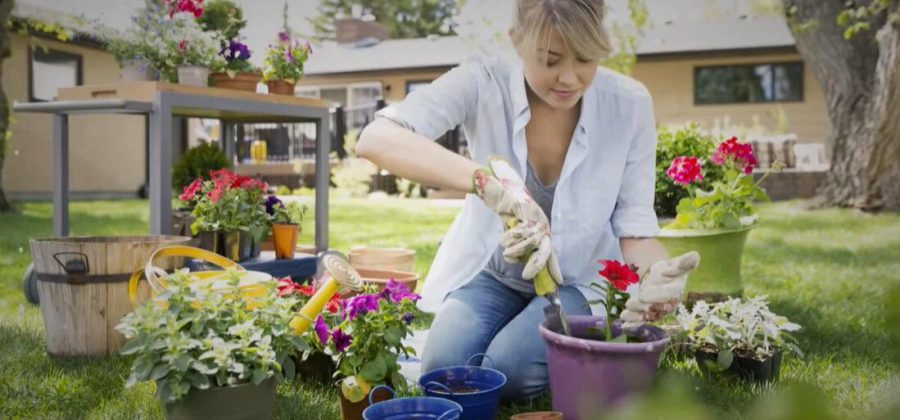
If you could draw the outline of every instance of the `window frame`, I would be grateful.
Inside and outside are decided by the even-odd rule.
[[[745,105],[773,104],[782,103],[801,103],[805,101],[805,88],[806,82],[805,63],[802,61],[778,61],[774,62],[759,62],[732,64],[710,65],[695,65],[693,73],[692,86],[693,106]],[[771,88],[774,96],[776,79],[775,74],[775,67],[781,66],[786,68],[793,65],[798,66],[800,76],[798,89],[799,93],[798,99],[774,99],[767,101],[734,101],[712,102],[700,102],[698,95],[698,78],[700,71],[710,69],[722,69],[748,67],[755,71],[756,68],[762,66],[768,66],[772,69]]]
[[[29,102],[48,102],[54,100],[52,99],[48,100],[36,98],[34,90],[35,83],[34,76],[34,69],[35,49],[40,47],[31,46],[27,48],[28,54],[27,60],[28,72],[28,90]],[[55,54],[59,54],[75,58],[76,63],[76,86],[79,86],[83,84],[83,55],[72,52],[48,48],[42,48],[41,53],[50,55]]]

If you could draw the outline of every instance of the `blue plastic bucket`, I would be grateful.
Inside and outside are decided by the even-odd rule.
[[[447,398],[459,404],[463,410],[461,420],[474,420],[495,419],[498,408],[501,390],[507,380],[506,376],[500,371],[493,369],[494,363],[487,355],[480,353],[470,357],[465,366],[456,366],[438,369],[427,372],[419,378],[419,385],[428,397]],[[480,356],[489,361],[492,368],[471,365],[472,360]]]
[[[380,385],[375,387],[370,391],[369,398],[370,406],[363,411],[363,420],[403,420],[410,419],[415,420],[424,419],[447,420],[458,420],[463,410],[460,405],[447,399],[427,397],[393,398],[396,394],[390,387]],[[379,388],[388,390],[391,394],[393,399],[373,404],[372,395]]]

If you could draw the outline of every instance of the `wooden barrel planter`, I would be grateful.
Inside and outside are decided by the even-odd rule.
[[[53,356],[102,356],[116,352],[126,340],[115,328],[123,316],[131,312],[128,294],[128,279],[133,272],[143,268],[152,253],[161,246],[188,245],[192,238],[180,236],[120,236],[114,237],[71,237],[36,239],[29,241],[35,271],[41,310],[44,322],[48,353]],[[170,265],[161,268],[170,269],[182,266],[182,262],[175,258],[164,261]],[[145,295],[149,296],[149,290],[144,290]]]
[[[349,260],[352,266],[358,269],[365,268],[365,269],[388,270],[407,272],[412,272],[414,267],[415,259],[415,251],[404,248],[372,248],[364,246],[357,246],[350,249]]]

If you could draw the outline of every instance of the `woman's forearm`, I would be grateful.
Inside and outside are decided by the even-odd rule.
[[[620,238],[620,244],[624,260],[626,264],[635,264],[638,268],[638,273],[643,275],[650,267],[655,262],[668,259],[667,252],[661,243],[655,238]]]
[[[387,119],[376,119],[362,130],[356,149],[357,155],[370,161],[397,176],[424,184],[457,191],[470,192],[472,188],[472,175],[480,166],[473,161],[446,149],[432,140],[406,129]]]

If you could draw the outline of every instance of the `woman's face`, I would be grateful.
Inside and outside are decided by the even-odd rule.
[[[538,42],[536,46],[516,44],[516,49],[523,62],[524,75],[528,85],[537,96],[551,107],[562,110],[569,109],[576,105],[595,77],[597,69],[597,60],[578,56],[568,48],[563,38],[555,31],[550,31],[549,42]]]

